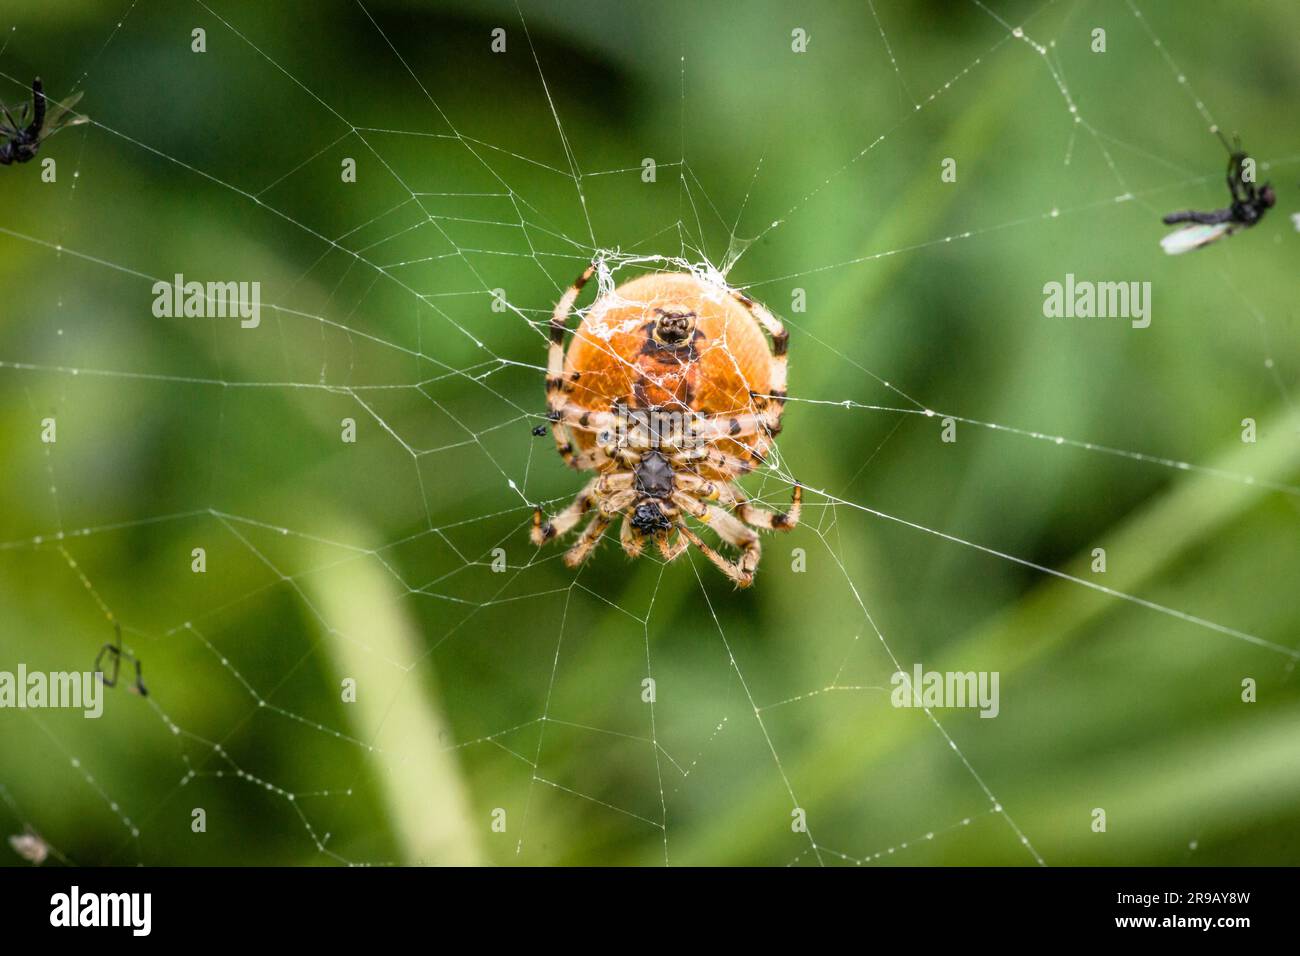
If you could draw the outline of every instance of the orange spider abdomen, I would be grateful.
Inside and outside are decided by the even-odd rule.
[[[631,407],[696,412],[705,415],[737,415],[753,410],[752,393],[767,394],[771,385],[771,351],[762,329],[747,309],[726,290],[686,273],[661,273],[639,276],[601,297],[589,308],[567,352],[564,378],[571,384],[570,401],[585,408],[605,411],[619,401]],[[663,312],[693,314],[693,329],[686,341],[670,346],[654,338],[655,321]],[[753,436],[720,442],[720,450],[748,459],[757,439]],[[579,448],[590,448],[595,441],[591,433],[580,432],[575,437]]]

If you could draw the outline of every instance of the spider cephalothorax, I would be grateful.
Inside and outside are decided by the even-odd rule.
[[[549,521],[536,509],[531,537],[538,546],[576,526],[590,511],[595,513],[564,559],[572,567],[588,558],[613,520],[622,517],[621,545],[634,558],[651,542],[670,561],[692,544],[741,587],[751,584],[761,551],[756,529],[790,529],[798,522],[802,490],[796,481],[789,513],[777,513],[753,505],[734,481],[765,461],[772,437],[779,433],[786,392],[786,333],[781,323],[756,301],[685,272],[644,275],[600,296],[587,312],[566,354],[564,347],[565,321],[596,265],[592,266],[569,288],[552,313],[547,384],[548,415],[559,452],[572,468],[597,472],[569,507]],[[730,561],[704,542],[686,522],[687,515],[712,528],[724,542],[742,552]]]

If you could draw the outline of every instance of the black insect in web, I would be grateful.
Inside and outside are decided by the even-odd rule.
[[[114,621],[114,639],[102,646],[95,660],[94,671],[106,687],[117,687],[123,658],[134,667],[135,679],[128,689],[142,697],[148,696],[148,691],[142,680],[142,665],[138,658],[131,652],[123,648],[120,622]],[[104,664],[105,656],[110,661],[109,669],[105,669]]]
[[[1229,152],[1226,181],[1230,197],[1229,206],[1211,211],[1185,210],[1164,215],[1163,221],[1166,225],[1193,224],[1162,238],[1162,246],[1168,254],[1178,254],[1206,246],[1239,230],[1256,226],[1277,200],[1272,186],[1267,182],[1260,186],[1255,184],[1255,161],[1242,149],[1239,137],[1231,147],[1220,133],[1220,138]]]
[[[88,117],[73,113],[72,109],[80,101],[83,92],[76,93],[50,107],[41,79],[37,76],[32,83],[32,100],[13,110],[0,102],[0,165],[24,164],[35,158],[43,142],[62,128],[88,123]]]

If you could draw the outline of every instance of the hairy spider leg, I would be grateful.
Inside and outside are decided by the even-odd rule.
[[[772,338],[771,383],[769,395],[764,397],[765,405],[775,405],[773,424],[768,430],[773,436],[781,431],[781,420],[787,396],[787,358],[789,334],[782,323],[764,306],[741,291],[732,291],[733,297],[744,306]]]
[[[679,535],[684,536],[685,540],[694,545],[716,567],[730,578],[739,587],[749,587],[753,581],[753,566],[757,564],[759,549],[756,537],[752,545],[752,550],[748,550],[738,561],[732,562],[720,554],[697,535],[679,519],[678,527]]]
[[[636,478],[634,472],[610,472],[600,475],[596,480],[594,491],[595,495],[599,498],[607,497],[616,492],[625,492],[635,488]]]
[[[597,512],[593,517],[576,542],[565,554],[563,560],[568,567],[573,568],[577,566],[587,559],[601,539],[610,524],[612,519],[603,512]]]
[[[622,521],[620,531],[620,544],[624,551],[632,558],[636,558],[641,555],[644,545],[644,539],[635,534],[631,521],[631,516],[625,514]]]
[[[549,521],[545,521],[541,506],[534,508],[532,528],[529,536],[538,548],[551,539],[567,532],[588,512],[595,503],[593,493],[599,478],[593,478],[579,493],[569,506]]]
[[[598,499],[601,511],[612,519],[623,513],[636,502],[639,494],[634,488],[610,494],[606,497]]]
[[[665,561],[670,562],[676,559],[690,544],[689,540],[679,532],[670,542],[669,534],[665,533],[658,537],[657,542],[659,550]]]
[[[793,486],[791,505],[786,512],[777,512],[754,505],[741,493],[733,492],[735,512],[741,520],[753,526],[765,529],[787,531],[792,530],[799,522],[801,515],[802,487],[797,481]]]
[[[576,450],[566,429],[566,422],[555,413],[564,409],[564,397],[572,388],[572,384],[563,381],[564,351],[563,344],[567,318],[583,288],[595,272],[596,265],[593,261],[583,272],[561,298],[553,311],[549,325],[548,365],[546,387],[549,415],[552,425],[552,433],[558,450],[565,463],[577,470],[588,470],[596,465],[593,455]]]
[[[674,492],[672,499],[679,507],[713,529],[723,541],[743,552],[736,561],[732,562],[711,549],[705,550],[707,546],[680,521],[678,526],[686,530],[691,541],[704,552],[709,559],[742,587],[750,585],[761,555],[761,546],[757,533],[746,526],[734,516],[713,505],[707,505],[682,492]]]
[[[741,477],[753,471],[756,464],[766,464],[765,459],[755,451],[753,461],[726,454],[710,444],[696,447],[678,452],[674,455],[674,462],[686,465],[711,467],[720,472]]]
[[[733,509],[741,520],[753,526],[767,530],[792,530],[798,523],[801,515],[802,487],[796,480],[793,485],[791,507],[785,512],[777,512],[754,505],[740,489],[730,484],[711,481],[695,475],[680,476],[678,482],[683,491],[702,500],[716,501]]]

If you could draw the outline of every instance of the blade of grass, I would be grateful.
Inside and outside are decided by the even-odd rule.
[[[338,679],[356,680],[356,701],[345,708],[352,717],[355,735],[386,751],[375,765],[374,780],[384,798],[403,862],[443,865],[475,865],[483,860],[469,813],[467,790],[457,762],[441,741],[450,738],[449,728],[437,705],[436,691],[420,669],[404,674],[391,663],[419,661],[425,648],[410,618],[404,613],[395,580],[375,560],[359,559],[340,566],[345,583],[331,573],[310,574],[302,580],[311,601],[332,627],[323,640]],[[365,540],[365,535],[336,516],[318,512],[317,525],[324,539],[355,542]],[[339,561],[338,551],[322,546],[315,567]]]

